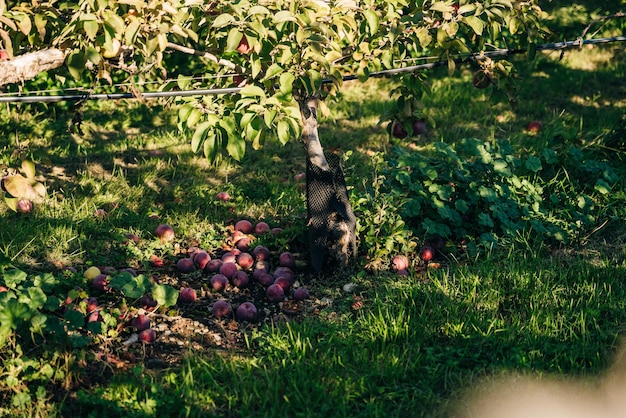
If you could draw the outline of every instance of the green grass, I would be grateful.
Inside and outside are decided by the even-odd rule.
[[[449,258],[442,268],[401,280],[387,272],[346,271],[325,278],[307,277],[316,297],[328,304],[302,320],[247,329],[245,350],[190,351],[181,364],[154,370],[140,363],[129,370],[105,370],[82,376],[89,350],[48,353],[44,360],[67,373],[36,401],[37,380],[29,387],[34,400],[22,410],[23,416],[121,416],[348,417],[463,416],[459,402],[469,389],[494,376],[522,375],[567,378],[586,383],[601,382],[619,350],[626,317],[626,227],[625,192],[619,182],[601,206],[595,227],[571,245],[551,245],[520,236],[503,250],[461,263]],[[216,248],[220,244],[225,223],[243,216],[291,228],[289,245],[306,250],[304,192],[292,178],[306,166],[301,146],[296,142],[283,147],[272,144],[248,154],[241,163],[223,161],[214,166],[190,152],[188,140],[176,130],[173,112],[165,105],[150,107],[132,102],[84,105],[82,133],[67,132],[77,109],[65,104],[42,106],[9,105],[0,115],[0,162],[15,168],[17,144],[34,159],[50,194],[50,203],[37,205],[33,214],[21,217],[0,205],[0,254],[28,273],[59,272],[62,266],[115,265],[144,266],[148,247],[129,252],[115,242],[131,231],[150,243],[155,226],[165,221],[175,227],[181,243]],[[543,54],[531,63],[519,61],[518,105],[511,108],[504,94],[490,89],[478,91],[471,86],[472,69],[464,67],[452,78],[439,71],[431,73],[433,94],[424,98],[425,113],[431,123],[427,134],[401,145],[413,152],[430,153],[434,142],[456,143],[465,138],[510,140],[519,155],[535,154],[548,147],[563,151],[575,145],[624,174],[623,126],[625,73],[622,44],[567,51],[561,61],[555,52]],[[329,103],[330,113],[322,118],[320,136],[326,147],[346,153],[345,170],[353,195],[362,194],[375,179],[376,161],[372,151],[391,155],[394,144],[377,121],[390,104],[394,80],[372,80],[365,84],[347,82],[337,103]],[[20,357],[9,350],[0,356],[6,362],[0,384],[2,394],[23,392],[28,382],[8,388],[9,360]],[[532,120],[541,120],[545,128],[534,136],[523,129]],[[228,191],[234,199],[226,205],[213,199],[219,191]],[[103,220],[94,217],[96,208],[105,208],[109,215]],[[340,290],[348,281],[357,284],[354,294]],[[356,295],[363,305],[353,309]]]

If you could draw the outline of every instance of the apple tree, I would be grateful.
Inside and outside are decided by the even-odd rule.
[[[242,0],[232,2],[195,0],[38,0],[29,4],[0,0],[0,40],[8,58],[0,62],[0,85],[25,82],[41,70],[49,70],[49,75],[68,75],[87,85],[111,85],[126,79],[137,82],[136,94],[141,95],[141,80],[159,81],[163,90],[219,89],[220,94],[181,96],[172,99],[177,108],[179,128],[188,134],[193,151],[215,160],[224,154],[240,161],[248,148],[259,149],[268,139],[284,143],[301,139],[311,166],[342,182],[342,174],[333,172],[318,136],[317,113],[325,105],[322,99],[336,94],[346,76],[354,76],[364,83],[373,73],[399,68],[415,59],[427,56],[446,61],[452,73],[458,59],[472,57],[481,65],[479,82],[506,84],[514,68],[507,60],[491,61],[480,54],[487,49],[497,47],[522,47],[530,50],[545,31],[542,23],[543,13],[536,0]],[[424,75],[406,74],[398,90],[398,113],[407,120],[417,113]],[[346,206],[350,215],[349,201],[334,203]]]

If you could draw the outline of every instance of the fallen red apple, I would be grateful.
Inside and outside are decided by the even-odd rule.
[[[235,314],[236,319],[240,321],[244,321],[253,322],[257,320],[258,311],[256,307],[252,302],[246,301],[237,307]]]
[[[104,292],[108,290],[109,278],[110,277],[104,274],[100,274],[93,279],[92,284],[93,288],[100,291]]]
[[[263,287],[268,287],[273,284],[275,280],[274,276],[268,273],[262,272],[264,273],[259,274],[256,279]]]
[[[230,316],[232,313],[232,308],[230,304],[230,303],[225,300],[218,300],[213,304],[212,309],[212,313],[218,318],[224,318]]]
[[[295,259],[294,254],[288,251],[284,251],[286,252],[281,253],[279,257],[279,265],[283,267],[287,267],[292,269],[295,268]]]
[[[398,270],[397,273],[400,276],[409,276],[410,273],[409,273],[408,269],[400,269],[402,270]]]
[[[262,245],[257,245],[253,250],[252,254],[254,257],[256,261],[269,261],[271,254],[268,248]]]
[[[409,263],[408,258],[404,255],[401,254],[394,256],[392,260],[392,267],[394,271],[400,271],[398,270],[408,269],[409,265]]]
[[[90,313],[89,313],[87,317],[87,321],[88,323],[95,322],[102,322],[103,320],[103,318],[99,311],[94,311]]]
[[[288,292],[291,286],[291,282],[288,278],[281,276],[275,279],[273,284],[275,284],[281,287],[285,293]]]
[[[140,314],[133,318],[131,322],[131,326],[135,328],[137,332],[150,328],[151,321],[150,320],[148,316],[144,314]]]
[[[242,269],[247,270],[251,269],[254,265],[254,259],[251,254],[250,254],[246,252],[242,252],[238,257],[237,255],[237,263]]]
[[[197,294],[195,290],[195,289],[189,287],[185,287],[180,289],[179,296],[179,300],[183,303],[190,303],[195,302],[197,298]]]
[[[234,227],[236,231],[239,231],[245,234],[247,234],[251,233],[253,229],[253,225],[252,224],[249,220],[243,219],[236,222],[235,227]]]
[[[531,121],[527,126],[527,131],[532,133],[536,133],[540,132],[542,128],[542,124],[540,121],[534,120],[535,121]]]
[[[19,201],[18,199],[16,210],[17,208],[17,212],[25,214],[31,212],[33,208],[33,204],[32,201],[25,199],[20,199]]]
[[[219,272],[219,270],[223,262],[221,259],[211,259],[207,264],[205,268],[206,271],[211,273],[215,273]]]
[[[153,310],[157,305],[157,301],[154,300],[151,296],[145,295],[139,299],[139,306],[144,309],[147,310]]]
[[[275,303],[280,302],[284,300],[285,294],[284,290],[280,285],[276,284],[272,284],[266,288],[266,296],[269,301],[273,303]]]
[[[94,311],[97,310],[98,306],[98,302],[97,298],[93,297],[91,297],[87,299],[86,313],[90,313]]]
[[[211,256],[209,255],[207,251],[201,250],[200,250],[195,253],[193,257],[193,261],[196,267],[201,270],[204,270],[205,268],[211,260]]]
[[[295,275],[292,269],[288,267],[282,266],[275,269],[273,274],[274,278],[283,277],[287,278],[290,282],[293,282]]]
[[[137,276],[137,272],[132,268],[128,267],[127,268],[123,268],[119,270],[120,273],[125,272],[129,273],[131,276],[135,277]]]
[[[273,235],[278,235],[282,233],[283,231],[283,229],[279,227],[275,227],[271,229],[270,232]]]
[[[225,253],[224,253],[221,258],[222,262],[225,263],[235,263],[237,259],[236,255],[230,251]]]
[[[218,292],[224,291],[228,286],[229,282],[228,278],[225,275],[218,273],[211,277],[210,282],[212,289]]]
[[[393,137],[400,139],[405,139],[408,135],[408,133],[401,122],[399,121],[394,121],[392,127],[392,133]]]
[[[124,245],[128,245],[131,241],[135,243],[136,244],[138,243],[140,239],[137,235],[132,233],[128,233],[127,235],[126,233],[126,239],[121,243]]]
[[[413,134],[416,135],[421,135],[426,133],[426,123],[424,119],[415,119],[412,124]]]
[[[240,289],[247,287],[249,283],[249,275],[244,271],[240,270],[235,273],[236,274],[232,277],[231,281],[233,285]]]
[[[246,236],[241,237],[235,241],[235,247],[240,250],[240,251],[245,252],[249,251],[249,245],[252,241],[250,237]]]
[[[294,180],[298,182],[302,181],[306,179],[306,174],[305,172],[301,172],[294,175]]]
[[[261,221],[257,223],[254,228],[254,233],[257,234],[265,234],[269,232],[270,231],[270,227],[269,226],[266,222]]]
[[[138,335],[139,340],[146,343],[151,343],[155,341],[156,339],[156,332],[153,328],[149,328],[139,332]]]
[[[301,301],[309,298],[310,294],[308,289],[303,287],[298,287],[300,288],[295,289],[293,293],[293,296],[296,301]]]
[[[420,257],[423,261],[427,262],[433,259],[434,255],[434,250],[432,247],[428,246],[423,246],[420,252]]]
[[[234,275],[238,270],[237,264],[233,262],[224,262],[220,268],[219,273],[223,275],[229,279],[233,277]]]
[[[164,265],[165,264],[163,259],[162,258],[155,255],[151,255],[149,260],[151,265],[154,267],[163,267]]]
[[[187,257],[186,258],[182,258],[177,261],[177,270],[182,273],[190,273],[194,271],[195,271],[195,266],[194,262],[191,258]]]
[[[107,212],[103,209],[97,209],[96,211],[95,209],[94,216],[97,218],[102,219],[106,217],[107,216]]]
[[[155,234],[161,241],[162,242],[168,242],[174,240],[175,236],[174,230],[173,229],[170,225],[166,224],[160,224],[156,229]]]
[[[216,199],[221,201],[226,202],[230,200],[230,195],[226,192],[220,192],[216,195]]]
[[[488,87],[491,83],[492,81],[490,76],[484,71],[482,70],[478,70],[480,71],[475,72],[473,76],[472,82],[474,86],[475,87],[479,89],[484,89]]]

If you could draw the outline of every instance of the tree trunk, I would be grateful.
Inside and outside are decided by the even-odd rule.
[[[9,84],[18,83],[34,78],[41,72],[61,67],[65,63],[66,51],[54,48],[50,48],[42,50],[24,54],[9,60],[0,61],[0,86]]]
[[[349,201],[344,176],[338,156],[333,154],[325,155],[318,134],[317,112],[319,99],[315,97],[309,97],[299,101],[303,126],[302,138],[307,154],[307,201],[309,240],[312,264],[316,271],[322,272],[325,267],[338,268],[345,267],[356,254],[356,220]]]

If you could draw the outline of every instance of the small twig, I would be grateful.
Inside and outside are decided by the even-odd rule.
[[[614,14],[601,17],[592,21],[583,31],[580,38],[583,39],[592,26],[599,22],[606,20],[617,18],[622,18],[626,17],[626,13],[622,12],[619,12]]]

